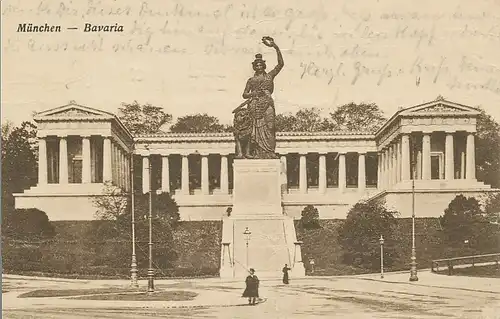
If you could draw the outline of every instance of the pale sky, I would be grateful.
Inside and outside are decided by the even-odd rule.
[[[500,122],[500,0],[455,1],[451,0],[361,0],[337,1],[329,0],[205,1],[58,0],[24,1],[2,0],[2,122],[8,119],[17,123],[30,119],[33,113],[64,105],[73,100],[80,104],[116,113],[121,103],[136,101],[161,106],[175,117],[200,112],[218,116],[224,124],[232,120],[231,110],[243,101],[241,95],[247,79],[252,75],[251,63],[255,53],[262,53],[270,70],[276,63],[275,51],[259,43],[262,36],[271,35],[284,53],[285,66],[275,81],[276,112],[295,112],[302,107],[319,107],[326,113],[339,105],[350,102],[376,102],[389,117],[400,107],[406,107],[433,100],[439,95],[458,103],[482,107]],[[63,33],[16,33],[19,23],[45,24],[61,25]],[[84,32],[85,24],[123,26],[123,33]],[[66,30],[72,26],[79,30]]]

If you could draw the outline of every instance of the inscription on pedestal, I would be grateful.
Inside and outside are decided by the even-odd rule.
[[[234,166],[233,215],[282,215],[281,202],[281,163],[279,159],[243,159],[234,161]]]

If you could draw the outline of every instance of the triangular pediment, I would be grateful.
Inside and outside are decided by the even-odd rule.
[[[470,115],[479,114],[478,110],[472,107],[452,102],[442,99],[438,99],[438,100],[407,108],[400,113],[403,115],[423,115],[430,114],[428,115],[443,114],[455,114]]]
[[[35,119],[36,120],[65,119],[76,119],[74,120],[91,118],[100,119],[113,119],[114,115],[111,113],[96,109],[80,105],[73,101],[72,100],[69,104],[59,107],[52,109],[47,110],[36,114]]]

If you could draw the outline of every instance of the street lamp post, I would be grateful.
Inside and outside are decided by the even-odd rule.
[[[151,172],[152,168],[151,161],[149,161],[148,169],[149,181],[149,244],[148,242],[149,250],[149,266],[147,274],[148,278],[148,293],[154,293],[154,272],[152,260],[153,260],[153,253],[152,230],[152,182],[151,184],[152,176]]]
[[[383,260],[384,254],[383,252],[384,240],[383,236],[381,235],[379,240],[380,244],[380,257],[381,275],[382,280],[384,277],[384,264]]]
[[[416,256],[415,239],[415,181],[413,178],[412,183],[412,242],[411,261],[411,265],[410,276],[409,281],[418,281],[417,270]]]
[[[131,196],[131,218],[132,236],[132,240],[131,275],[131,286],[135,288],[138,287],[137,274],[138,270],[137,269],[136,248],[135,237],[135,206],[134,183],[134,169],[133,152],[130,155],[130,166],[131,170],[130,172],[131,180],[130,178]]]
[[[243,233],[245,237],[246,245],[246,267],[248,270],[249,264],[249,244],[251,232],[250,231],[248,228],[249,227],[246,227],[244,232]]]

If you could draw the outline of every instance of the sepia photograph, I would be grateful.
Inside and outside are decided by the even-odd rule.
[[[2,318],[34,318],[69,319],[92,318],[315,318],[500,319],[500,0],[309,0],[140,0],[5,0],[1,2],[1,216]]]

